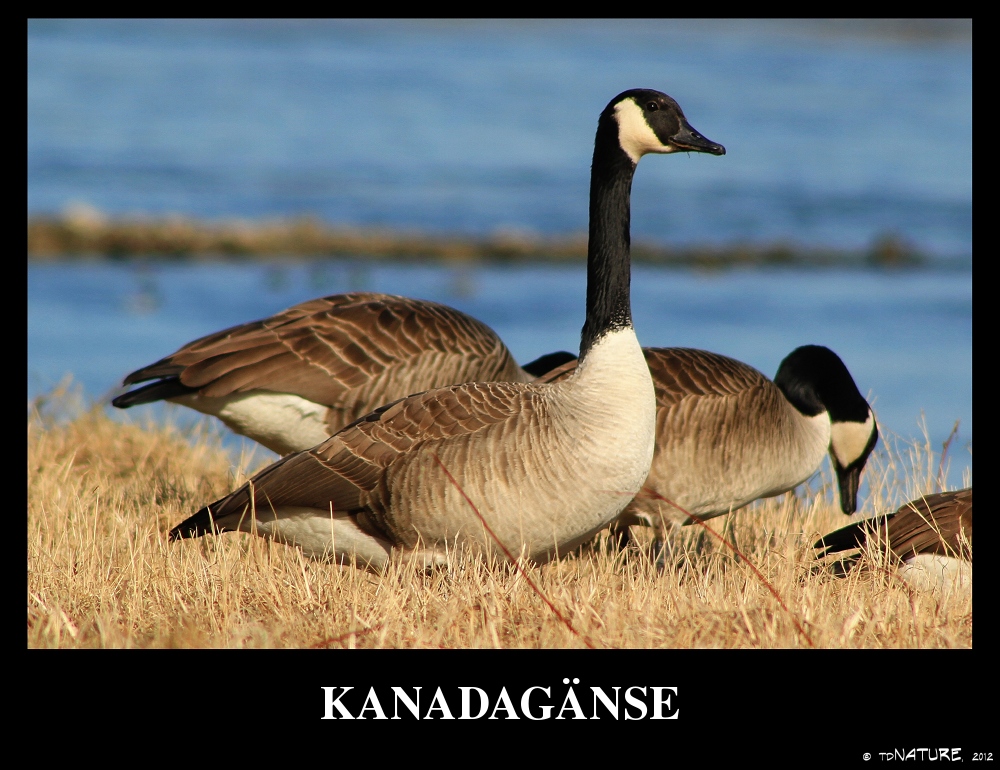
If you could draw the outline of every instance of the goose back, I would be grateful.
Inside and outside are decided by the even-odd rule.
[[[188,343],[174,353],[127,376],[124,385],[156,381],[118,397],[111,403],[122,408],[164,399],[219,417],[227,426],[282,455],[309,448],[380,405],[431,388],[470,381],[529,381],[533,376],[520,367],[495,332],[477,319],[443,304],[387,294],[358,292],[318,298],[292,307],[269,318],[233,327]]]

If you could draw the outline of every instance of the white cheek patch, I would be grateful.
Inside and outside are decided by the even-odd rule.
[[[638,163],[639,159],[646,153],[667,153],[674,152],[675,148],[663,144],[658,138],[646,120],[643,111],[633,99],[629,98],[622,101],[615,106],[616,117],[619,127],[619,141],[622,148],[634,163]]]
[[[868,418],[864,423],[850,422],[834,422],[831,427],[831,448],[834,455],[842,467],[848,466],[862,455],[870,439],[874,425],[874,417],[870,411]]]

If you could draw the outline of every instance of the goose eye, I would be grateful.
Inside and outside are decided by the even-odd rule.
[[[650,111],[657,111],[659,108],[659,104],[656,102],[649,102],[647,105],[647,109]]]

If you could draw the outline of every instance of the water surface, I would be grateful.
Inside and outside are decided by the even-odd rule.
[[[586,230],[589,165],[597,116],[613,95],[632,87],[652,87],[674,95],[697,130],[728,148],[724,159],[700,155],[646,159],[635,177],[632,226],[635,238],[662,243],[792,242],[824,247],[863,248],[885,233],[901,236],[932,257],[971,256],[971,26],[941,22],[941,34],[910,37],[886,33],[886,23],[674,20],[521,21],[237,20],[36,20],[28,25],[28,212],[57,212],[81,202],[111,214],[175,212],[198,217],[258,217],[312,214],[328,222],[483,235],[506,229],[563,235]]]

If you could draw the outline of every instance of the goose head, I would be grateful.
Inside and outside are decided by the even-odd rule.
[[[861,474],[868,458],[877,443],[878,431],[874,413],[860,392],[843,361],[829,348],[816,345],[798,347],[782,361],[774,381],[793,405],[806,417],[813,417],[825,411],[829,414],[831,440],[829,450],[832,464],[837,475],[841,509],[848,516],[857,510],[857,496]]]
[[[587,290],[587,317],[581,337],[580,362],[584,361],[593,343],[610,329],[621,329],[632,326],[629,291],[630,283],[630,200],[632,180],[639,161],[643,155],[693,151],[721,155],[726,154],[723,146],[707,139],[691,127],[676,101],[664,93],[648,89],[632,89],[621,93],[609,102],[599,116],[591,171]]]
[[[663,154],[684,151],[703,152],[715,155],[724,155],[726,151],[723,146],[706,138],[689,124],[677,102],[665,93],[649,89],[631,89],[620,94],[611,101],[601,116],[599,127],[616,133],[621,149],[634,165],[642,156],[649,153]]]

